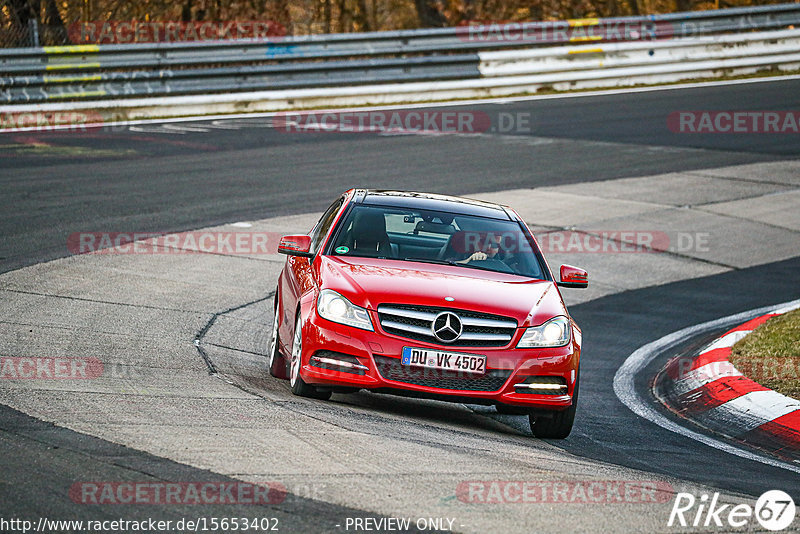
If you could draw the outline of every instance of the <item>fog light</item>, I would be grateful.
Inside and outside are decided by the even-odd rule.
[[[350,355],[331,351],[322,350],[315,353],[310,360],[310,364],[315,367],[362,375],[366,374],[369,368],[360,363],[358,359]]]
[[[517,393],[532,394],[557,395],[567,394],[568,388],[566,381],[563,377],[553,376],[532,376],[514,386]]]

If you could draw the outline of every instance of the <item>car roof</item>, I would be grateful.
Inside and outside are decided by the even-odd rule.
[[[507,220],[516,220],[506,208],[498,204],[460,197],[408,191],[384,190],[356,190],[354,197],[355,202],[369,205],[439,211],[454,214],[469,215]]]

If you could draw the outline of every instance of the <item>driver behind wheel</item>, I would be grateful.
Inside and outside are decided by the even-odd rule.
[[[477,242],[471,243],[472,249],[477,249],[466,258],[458,260],[459,259],[452,258],[457,263],[466,264],[473,261],[480,261],[496,259],[500,262],[501,258],[497,256],[500,249],[500,243],[501,237],[499,236],[490,235],[486,241],[482,251]]]

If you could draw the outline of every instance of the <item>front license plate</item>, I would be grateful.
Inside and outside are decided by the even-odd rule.
[[[411,347],[404,347],[403,350],[401,363],[405,365],[445,370],[465,372],[477,374],[481,374],[485,373],[486,367],[486,355],[481,355],[447,352]]]

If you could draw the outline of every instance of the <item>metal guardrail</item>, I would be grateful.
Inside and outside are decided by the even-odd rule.
[[[13,86],[0,90],[0,102],[23,102],[48,101],[97,97],[111,98],[125,96],[180,94],[200,94],[214,92],[330,86],[392,82],[473,78],[480,76],[477,54],[455,56],[390,59],[379,61],[359,60],[331,62],[298,63],[279,65],[263,65],[222,68],[113,72],[101,72],[90,74],[63,75],[59,74],[13,77]]]
[[[718,61],[721,69],[725,67],[725,61],[741,61],[756,65],[772,65],[777,57],[788,62],[800,59],[800,30],[782,30],[777,31],[724,35],[666,41],[654,43],[610,43],[597,47],[556,47],[552,48],[510,51],[496,51],[481,53],[481,64],[480,69],[482,77],[506,77],[555,73],[572,73],[589,70],[600,72],[618,68],[635,69],[661,69],[668,72],[677,68],[692,69],[697,62]]]
[[[481,54],[481,68],[482,80],[495,81],[495,86],[509,85],[540,87],[552,84],[559,89],[594,87],[601,85],[629,85],[638,81],[662,83],[693,77],[713,77],[722,74],[747,74],[766,68],[800,68],[800,30],[774,31],[700,38],[683,39],[657,43],[610,43],[601,47],[555,48],[540,50],[486,52]]]
[[[481,54],[487,51],[617,41],[613,34],[587,35],[589,28],[639,28],[642,43],[656,45],[667,40],[755,30],[774,30],[800,25],[800,3],[637,17],[525,23],[502,26],[502,30],[516,33],[493,39],[492,26],[350,34],[317,35],[285,38],[278,41],[236,41],[157,43],[118,45],[88,45],[0,50],[0,101],[11,104],[70,100],[107,99],[136,96],[186,95],[222,92],[362,85],[399,82],[472,79],[488,75],[483,67]]]

